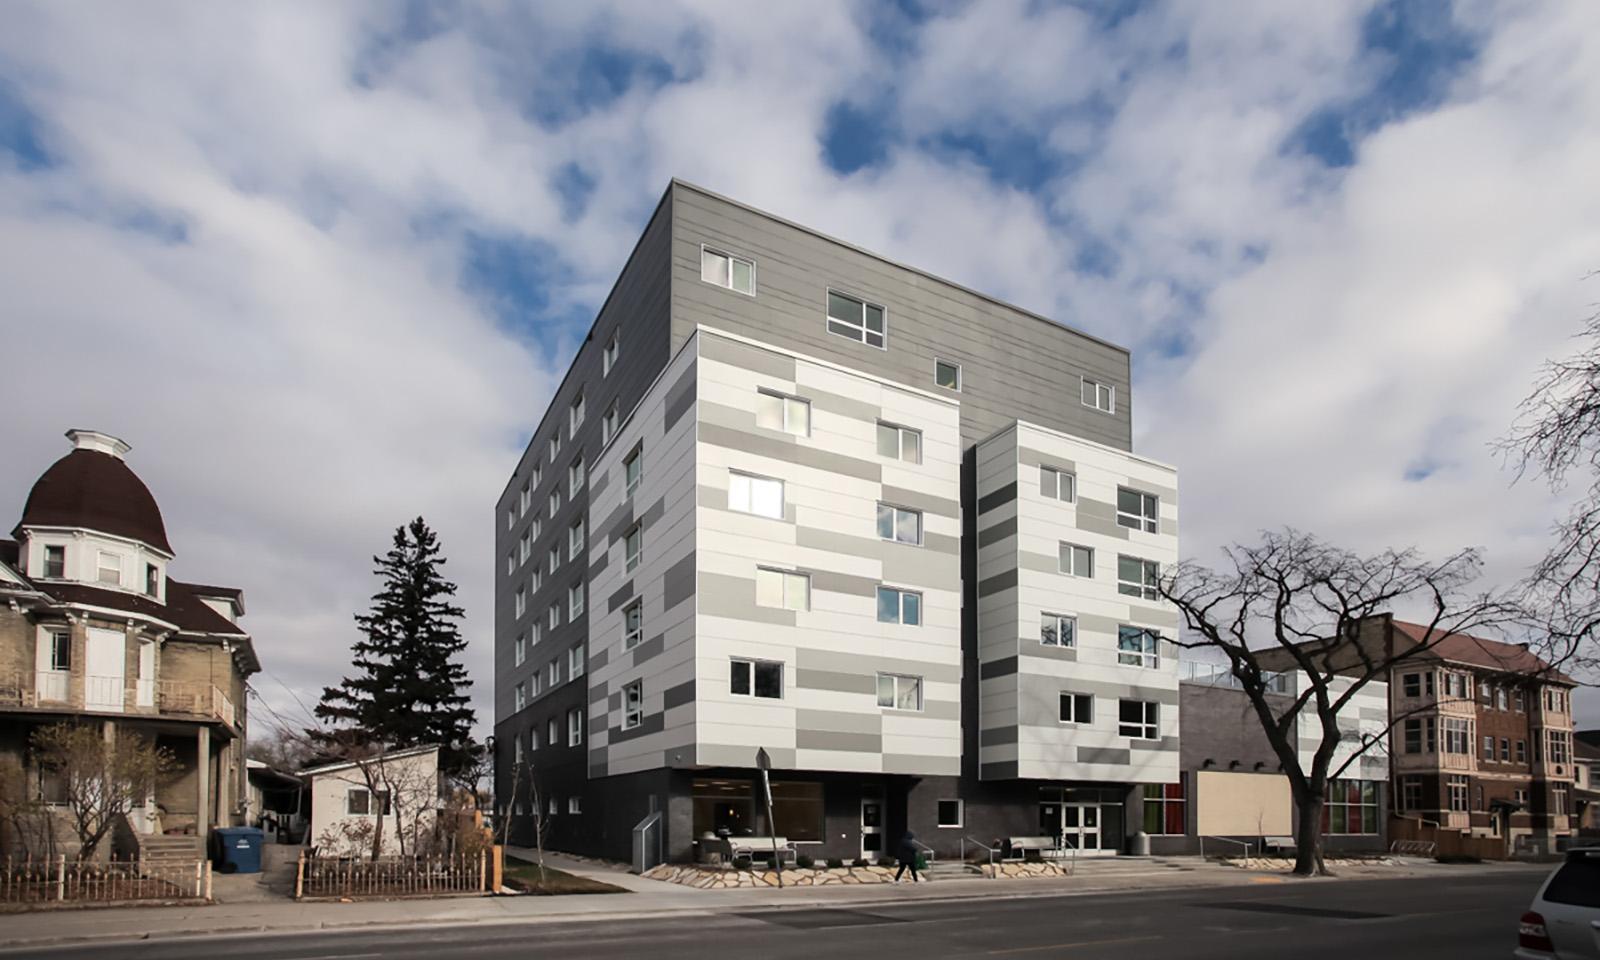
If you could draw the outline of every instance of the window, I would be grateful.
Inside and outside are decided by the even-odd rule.
[[[1422,809],[1422,785],[1420,781],[1414,778],[1406,778],[1401,785],[1401,809],[1410,811]]]
[[[568,677],[574,679],[584,676],[586,661],[583,645],[579,645],[570,649],[568,655]]]
[[[1186,797],[1183,782],[1169,784],[1147,784],[1143,786],[1144,833],[1151,835],[1182,835],[1186,833],[1185,818]]]
[[[1125,555],[1118,555],[1118,590],[1119,594],[1154,600],[1159,597],[1159,563]]]
[[[729,510],[776,519],[784,519],[784,486],[782,481],[733,471],[729,473]]]
[[[520,492],[518,502],[518,507],[519,513],[525,515],[531,506],[532,498],[532,487],[531,482],[525,481]]]
[[[586,479],[586,471],[583,459],[579,457],[572,462],[569,467],[569,484],[574,500],[578,493],[584,486]]]
[[[758,390],[756,406],[757,427],[781,431],[797,436],[810,436],[810,403],[806,400],[766,390]]]
[[[1159,738],[1158,714],[1159,704],[1155,702],[1132,700],[1121,700],[1119,704],[1119,735],[1136,739],[1154,740]]]
[[[554,518],[560,509],[562,504],[562,496],[560,487],[558,486],[551,491],[548,500],[550,517]]]
[[[560,546],[552,546],[547,553],[549,572],[553,575],[558,569],[562,560],[562,552]]]
[[[581,516],[569,528],[569,542],[568,547],[569,559],[577,560],[583,549],[585,539],[584,520]]]
[[[347,815],[358,816],[366,816],[370,814],[372,805],[370,792],[364,788],[352,788],[347,790],[346,799],[346,805]]]
[[[1094,576],[1092,548],[1063,542],[1059,544],[1059,566],[1061,572],[1072,576],[1090,578]]]
[[[583,718],[582,712],[578,709],[568,710],[567,718],[568,722],[568,736],[567,743],[568,747],[581,745],[583,741],[583,728],[582,724]]]
[[[546,673],[548,686],[553,689],[561,683],[561,662],[559,658],[548,661]]]
[[[514,692],[514,710],[519,711],[525,708],[527,701],[527,691],[526,682],[520,682],[515,685]]]
[[[49,634],[49,669],[58,672],[66,672],[71,670],[71,637],[69,632],[64,630],[51,630]]]
[[[913,676],[879,673],[877,677],[878,705],[882,708],[910,711],[921,711],[923,707],[922,678]]]
[[[1403,675],[1402,679],[1403,693],[1404,697],[1417,697],[1421,695],[1421,674],[1411,673]]]
[[[1556,786],[1552,788],[1552,813],[1556,816],[1564,817],[1568,815],[1569,811],[1567,800],[1568,792],[1566,788],[1562,786]]]
[[[1435,674],[1431,670],[1423,674],[1424,686],[1424,693],[1428,696],[1433,696],[1435,691]]]
[[[1369,780],[1330,780],[1327,791],[1327,803],[1324,809],[1324,832],[1337,835],[1369,835],[1378,833],[1379,808],[1377,782]]]
[[[513,739],[514,755],[514,763],[521,764],[525,762],[525,747],[523,742],[520,737]]]
[[[572,402],[569,411],[569,434],[575,434],[585,417],[585,399],[581,391]]]
[[[631,496],[638,487],[642,472],[642,448],[635,448],[623,462],[626,494]]]
[[[1129,488],[1117,487],[1117,514],[1116,521],[1120,526],[1155,534],[1159,528],[1159,497]]]
[[[1070,648],[1076,646],[1076,617],[1049,613],[1042,613],[1041,620],[1040,644],[1050,646],[1057,646]]]
[[[1501,738],[1499,742],[1500,762],[1510,762],[1511,758],[1510,743],[1508,738]]]
[[[619,417],[617,405],[613,403],[602,416],[602,445],[610,442],[617,432]]]
[[[1468,777],[1456,775],[1449,778],[1448,787],[1448,806],[1450,811],[1457,812],[1466,812],[1468,808]]]
[[[548,440],[548,450],[551,463],[554,464],[559,454],[561,447],[561,437],[559,431]]]
[[[43,576],[47,578],[65,578],[65,547],[60,545],[47,545],[44,549],[44,567]]]
[[[1446,717],[1442,723],[1444,753],[1466,755],[1470,754],[1471,723],[1467,719]]]
[[[508,507],[507,514],[507,529],[513,529],[517,515],[515,507]]]
[[[1153,668],[1159,668],[1159,651],[1160,635],[1156,630],[1128,625],[1118,625],[1118,664]]]
[[[956,391],[961,391],[961,366],[957,363],[935,358],[935,384],[939,387]]]
[[[584,614],[585,606],[584,585],[580,582],[569,586],[568,610],[569,622]]]
[[[526,633],[519,633],[515,639],[514,644],[514,666],[520,666],[525,662],[527,649],[527,637]]]
[[[1107,413],[1113,413],[1115,407],[1114,396],[1115,392],[1113,386],[1085,378],[1081,378],[1081,399],[1083,404]]]
[[[761,606],[772,607],[801,611],[809,610],[809,593],[810,577],[805,574],[769,568],[757,568],[756,573],[756,603]]]
[[[98,565],[97,576],[98,582],[113,585],[120,585],[121,579],[121,565],[122,559],[120,555],[101,551],[98,555]]]
[[[961,828],[964,824],[964,805],[961,799],[942,799],[937,801],[937,827],[942,828]]]
[[[1526,741],[1518,739],[1515,743],[1515,762],[1521,764],[1526,763],[1527,754],[1526,745]]]
[[[781,662],[752,660],[735,658],[730,661],[730,693],[737,696],[750,696],[767,699],[782,699],[784,666]]]
[[[557,814],[558,810],[558,800],[553,794],[548,798],[547,807],[547,814],[553,816]]]
[[[1056,499],[1065,502],[1075,502],[1075,475],[1049,467],[1040,467],[1040,485],[1041,495],[1046,498]]]
[[[527,741],[529,752],[537,751],[539,747],[539,740],[536,727],[529,728]]]
[[[619,356],[620,346],[619,333],[613,333],[603,349],[602,360],[603,376],[609,374],[615,366]]]
[[[879,421],[877,425],[877,449],[880,456],[912,463],[921,463],[922,432],[913,429]]]
[[[915,545],[922,545],[922,515],[920,511],[907,509],[880,502],[877,506],[877,529],[880,539]]]
[[[567,801],[567,813],[575,815],[582,813],[581,804],[581,797],[577,796],[570,796]]]
[[[561,608],[559,603],[554,603],[550,605],[548,612],[548,623],[549,629],[554,630],[560,625],[561,615]]]
[[[920,610],[922,598],[920,593],[889,587],[879,586],[877,592],[878,622],[920,625]]]
[[[1469,699],[1470,695],[1468,678],[1465,674],[1453,673],[1446,673],[1444,679],[1446,695],[1458,699]]]
[[[535,670],[530,679],[531,686],[530,693],[532,697],[537,697],[543,692],[543,674]]]
[[[642,525],[636,524],[625,534],[624,542],[625,572],[631,572],[636,569],[639,564],[642,550]]]
[[[1487,762],[1493,762],[1495,759],[1495,738],[1492,736],[1483,736],[1483,759]]]
[[[1570,762],[1570,733],[1563,730],[1548,730],[1549,740],[1547,757],[1549,763],[1566,765]]]
[[[552,746],[556,746],[560,744],[560,736],[559,723],[557,719],[552,718],[547,721],[547,729],[546,744]]]
[[[519,618],[525,614],[526,610],[526,601],[527,591],[525,586],[519,586],[515,592],[514,603],[514,615]]]
[[[1423,718],[1411,718],[1404,721],[1404,752],[1413,754],[1426,752],[1432,753],[1434,749],[1432,736],[1433,726],[1432,718],[1428,718],[1425,725]],[[1424,735],[1426,731],[1426,750]]]
[[[160,570],[156,565],[147,563],[145,571],[146,575],[145,580],[145,594],[151,597],[155,597],[159,594],[160,588]]]
[[[624,651],[632,650],[640,642],[642,635],[642,600],[637,600],[625,607],[623,619],[623,647]]]
[[[885,347],[886,321],[884,308],[829,289],[827,296],[828,332],[880,348]]]
[[[1525,712],[1526,706],[1525,694],[1523,690],[1519,689],[1513,692],[1513,704],[1516,712]]]
[[[623,689],[623,722],[622,726],[625,730],[637,728],[642,721],[642,680],[635,680],[625,685]]]
[[[519,540],[518,548],[512,555],[519,557],[521,562],[526,562],[531,554],[532,542],[531,531],[525,531]],[[510,560],[508,556],[508,565]]]
[[[1059,694],[1059,722],[1074,724],[1089,724],[1093,721],[1092,710],[1093,699],[1092,695],[1063,692]]]
[[[753,261],[717,251],[706,247],[702,247],[702,256],[701,275],[703,281],[749,295],[754,295],[755,285],[755,266]]]

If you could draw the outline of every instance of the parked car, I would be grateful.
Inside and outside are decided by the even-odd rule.
[[[1519,923],[1519,945],[1513,956],[1519,960],[1600,960],[1600,846],[1570,850],[1564,862],[1546,879]]]

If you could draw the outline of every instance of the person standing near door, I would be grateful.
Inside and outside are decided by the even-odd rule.
[[[920,882],[917,869],[916,863],[919,852],[915,842],[914,832],[906,831],[901,839],[896,849],[896,857],[898,861],[898,869],[892,882],[899,883],[905,871],[909,868],[911,873],[912,882]]]

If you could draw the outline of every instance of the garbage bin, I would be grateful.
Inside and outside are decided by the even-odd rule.
[[[214,862],[221,873],[259,873],[261,869],[261,850],[263,842],[263,830],[253,827],[220,827],[213,831]]]
[[[1138,856],[1151,856],[1151,848],[1150,835],[1141,830],[1136,832],[1132,840],[1132,854]]]

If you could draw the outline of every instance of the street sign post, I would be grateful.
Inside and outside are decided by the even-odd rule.
[[[773,815],[772,796],[770,782],[770,758],[765,748],[758,748],[756,763],[761,773],[768,830],[772,840],[774,870],[777,874],[778,885],[781,889],[783,885],[781,857],[778,850],[776,830]]]

